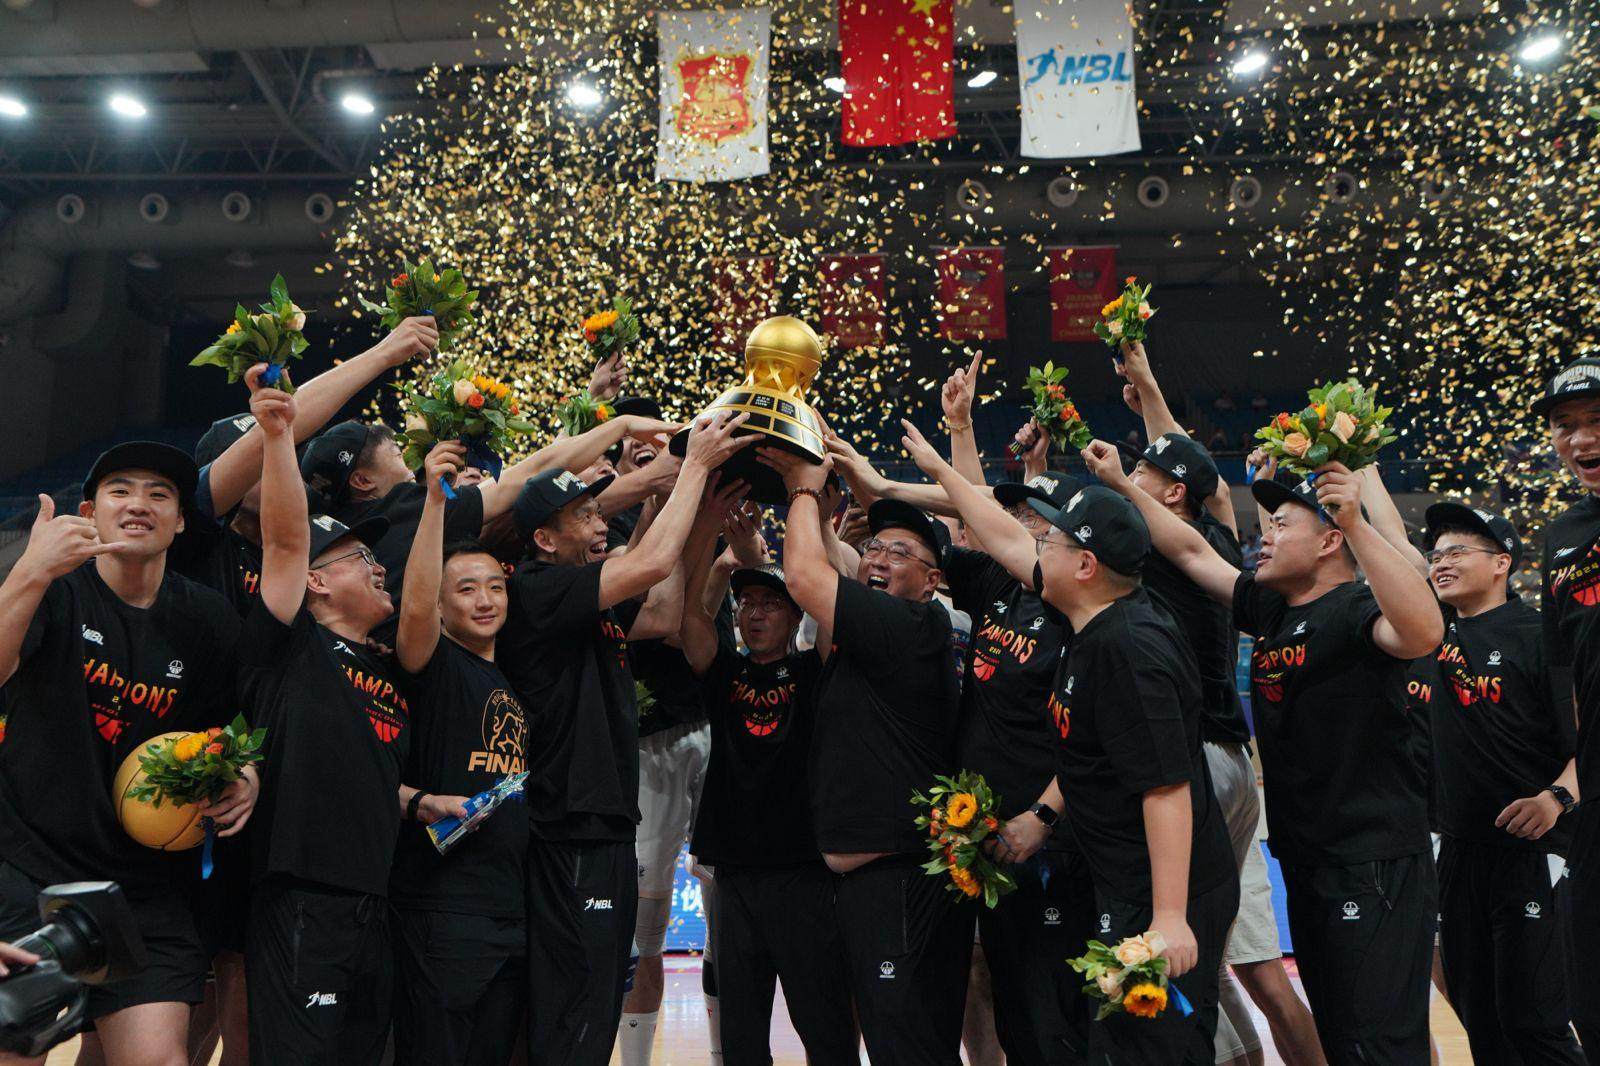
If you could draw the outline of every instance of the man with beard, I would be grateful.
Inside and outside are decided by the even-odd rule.
[[[1270,844],[1283,869],[1298,965],[1327,1057],[1331,1063],[1416,1063],[1428,1057],[1428,993],[1436,899],[1424,786],[1414,754],[1417,727],[1404,708],[1406,662],[1436,649],[1444,629],[1436,600],[1412,563],[1369,522],[1361,505],[1363,478],[1331,463],[1295,488],[1257,478],[1251,489],[1269,514],[1257,573],[1247,575],[1216,553],[1202,536],[1126,477],[1114,447],[1097,441],[1082,453],[1093,474],[1134,503],[1148,524],[1155,549],[1217,601],[1231,603],[1236,626],[1256,638],[1252,656],[1252,703],[1265,778]]]
[[[1534,404],[1534,413],[1544,418],[1555,453],[1586,495],[1553,520],[1546,529],[1542,577],[1542,616],[1547,661],[1560,697],[1576,701],[1576,776],[1562,782],[1569,795],[1560,798],[1564,806],[1577,805],[1568,854],[1568,894],[1570,909],[1569,971],[1574,1025],[1585,1048],[1600,1048],[1600,973],[1592,963],[1600,953],[1600,804],[1592,798],[1600,794],[1600,703],[1600,359],[1585,357],[1576,360],[1550,380],[1545,395]]]
[[[1571,1033],[1565,966],[1566,914],[1552,886],[1549,856],[1565,853],[1569,837],[1564,798],[1576,784],[1573,725],[1566,701],[1554,699],[1545,662],[1540,615],[1509,592],[1508,577],[1521,560],[1522,544],[1513,524],[1500,515],[1445,501],[1427,508],[1426,535],[1431,583],[1445,607],[1445,637],[1438,652],[1413,663],[1408,691],[1431,723],[1431,769],[1436,822],[1441,836],[1438,864],[1441,961],[1450,1003],[1462,1020],[1476,1062],[1582,1065],[1585,1060]]]
[[[182,451],[150,441],[115,446],[97,458],[86,479],[78,515],[56,515],[54,501],[44,495],[25,550],[0,588],[0,693],[8,715],[0,757],[0,938],[15,939],[39,927],[37,893],[45,884],[115,879],[130,903],[149,957],[143,971],[122,981],[90,987],[86,1011],[110,1060],[178,1066],[187,1062],[185,1042],[191,1006],[201,1001],[208,960],[188,899],[194,859],[176,867],[167,854],[139,845],[120,824],[112,782],[120,766],[156,736],[174,730],[201,731],[231,717],[232,657],[240,622],[222,596],[177,574],[168,565],[168,549],[185,524],[196,481],[195,463]],[[250,767],[217,803],[201,807],[231,837],[249,818],[258,792],[258,772]]]
[[[855,580],[836,572],[820,528],[829,464],[816,465],[778,448],[765,447],[758,458],[783,476],[789,496],[784,559],[788,589],[798,605],[818,621],[817,648],[827,663],[819,685],[811,770],[811,809],[819,848],[837,879],[835,912],[845,948],[849,979],[869,1056],[876,1063],[958,1064],[964,1000],[972,942],[971,916],[948,903],[943,885],[920,870],[926,855],[925,838],[915,829],[912,793],[955,769],[955,737],[959,695],[948,614],[933,599],[940,582],[940,541],[928,516],[907,505],[880,500],[867,512],[873,537],[864,544]]]
[[[635,927],[637,870],[633,851],[638,812],[639,755],[635,690],[627,654],[629,641],[676,632],[681,626],[682,575],[674,574],[710,472],[754,437],[733,438],[743,418],[718,418],[691,433],[687,453],[671,496],[632,550],[616,559],[606,557],[606,526],[594,497],[607,483],[586,484],[569,472],[539,474],[525,484],[513,510],[531,554],[511,580],[509,621],[500,639],[503,664],[529,720],[528,810],[532,826],[527,872],[529,959],[536,980],[530,1005],[529,1046],[550,1063],[606,1063],[620,1020],[624,979]]]

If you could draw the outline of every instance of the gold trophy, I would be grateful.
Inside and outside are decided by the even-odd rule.
[[[821,363],[822,344],[812,329],[799,319],[786,315],[767,318],[755,327],[746,341],[745,356],[747,371],[743,382],[723,394],[702,413],[701,418],[725,411],[750,414],[748,419],[740,428],[739,435],[757,434],[769,438],[737,452],[721,469],[724,479],[743,479],[750,487],[750,498],[763,503],[784,503],[788,494],[779,473],[757,461],[756,450],[767,445],[780,447],[819,465],[826,455],[820,419],[803,397]],[[669,447],[675,455],[685,454],[688,430],[676,434]]]

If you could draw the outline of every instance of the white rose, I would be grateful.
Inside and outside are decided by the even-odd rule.
[[[1380,438],[1384,427],[1377,425],[1370,426],[1364,438],[1364,443],[1370,443]]]
[[[1141,965],[1150,961],[1153,957],[1153,952],[1143,936],[1137,936],[1126,939],[1115,948],[1114,954],[1124,967],[1131,967]]]
[[[464,378],[456,380],[453,387],[453,397],[456,403],[463,405],[467,404],[470,398],[477,392],[476,388],[470,380]]]
[[[1121,993],[1121,987],[1124,971],[1116,970],[1101,974],[1096,980],[1099,990],[1109,999],[1115,1000]]]
[[[407,416],[405,424],[406,433],[424,433],[428,431],[427,420],[420,415],[414,413]]]
[[[295,304],[291,303],[290,308],[283,320],[284,327],[292,331],[302,331],[306,321],[306,313]]]
[[[1339,411],[1335,415],[1329,430],[1335,436],[1343,443],[1348,443],[1351,437],[1357,428],[1356,420],[1347,412]]]
[[[1123,332],[1123,324],[1120,319],[1113,319],[1107,323],[1107,329],[1113,336],[1120,337]]]
[[[1143,939],[1153,957],[1159,957],[1165,955],[1166,945],[1164,935],[1158,930],[1150,930],[1143,934]]]

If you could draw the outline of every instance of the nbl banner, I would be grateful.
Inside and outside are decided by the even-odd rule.
[[[884,258],[877,254],[840,254],[822,256],[820,264],[820,293],[823,331],[835,347],[843,349],[875,346],[882,343],[882,311],[884,303]]]
[[[945,248],[938,251],[938,317],[941,336],[950,341],[1001,339],[1006,337],[1004,247]]]
[[[711,260],[717,346],[728,351],[742,355],[748,335],[760,322],[776,313],[776,259],[771,256],[722,257]]]
[[[730,181],[769,173],[767,113],[770,30],[770,10],[765,7],[741,10],[658,13],[660,103],[657,166],[657,180]]]
[[[1141,147],[1137,119],[1132,23],[1127,0],[1014,0],[1022,125],[1020,152],[1023,156],[1043,158],[1091,157],[1136,151]]]
[[[1047,249],[1051,308],[1052,340],[1057,342],[1098,341],[1092,327],[1100,318],[1100,310],[1117,295],[1116,248],[1107,247],[1059,247]]]

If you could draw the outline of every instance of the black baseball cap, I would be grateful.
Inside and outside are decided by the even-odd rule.
[[[942,565],[944,554],[950,543],[949,531],[942,522],[936,521],[914,506],[899,500],[881,499],[876,501],[869,507],[867,515],[870,530],[874,535],[887,528],[903,529],[913,534],[931,550],[938,565]]]
[[[1555,407],[1569,400],[1600,395],[1600,359],[1592,357],[1582,357],[1573,361],[1551,378],[1547,384],[1545,395],[1534,401],[1532,408],[1534,414],[1543,417],[1548,416]]]
[[[349,478],[370,438],[373,429],[365,423],[355,420],[347,420],[330,428],[308,443],[300,463],[302,478],[309,487],[334,501],[342,498],[346,490]]]
[[[217,420],[202,436],[195,449],[194,460],[198,466],[203,467],[215,461],[229,447],[244,436],[257,422],[253,414],[245,412]]]
[[[1061,508],[1083,487],[1080,480],[1072,476],[1053,472],[1046,472],[1029,479],[1026,483],[1006,482],[994,486],[994,499],[1003,507],[1012,507],[1028,499],[1037,499]]]
[[[1186,434],[1169,432],[1153,440],[1139,457],[1187,487],[1188,497],[1198,505],[1216,491],[1220,479],[1218,469],[1207,449]]]
[[[1429,506],[1425,512],[1424,545],[1431,551],[1440,533],[1441,527],[1454,526],[1467,529],[1485,537],[1502,548],[1511,557],[1513,570],[1519,565],[1523,554],[1523,544],[1514,524],[1502,515],[1456,502],[1444,501]]]
[[[800,610],[787,587],[783,570],[777,564],[768,564],[758,568],[741,568],[733,572],[730,581],[731,588],[736,598],[747,587],[754,585],[770,589],[783,597],[796,611]]]
[[[99,483],[112,474],[126,470],[147,470],[170,479],[178,491],[180,504],[186,506],[192,501],[198,478],[198,468],[193,458],[179,448],[153,441],[132,441],[113,446],[101,454],[92,465],[84,481],[82,491],[84,501],[92,500]]]
[[[659,420],[663,420],[663,412],[661,406],[655,399],[642,396],[632,396],[618,399],[610,405],[616,415],[637,415]]]
[[[328,514],[312,515],[309,520],[311,538],[308,559],[313,561],[329,547],[342,538],[349,536],[370,547],[374,547],[388,531],[390,524],[388,518],[378,515],[364,519],[351,528]]]
[[[515,525],[524,536],[529,536],[569,503],[587,495],[594,495],[604,490],[615,478],[609,475],[600,478],[592,484],[587,484],[576,474],[561,468],[543,471],[527,480],[523,485],[511,508]]]
[[[1110,569],[1126,576],[1138,575],[1153,546],[1146,522],[1131,502],[1106,486],[1094,485],[1075,493],[1064,508],[1030,498],[1029,505],[1081,547],[1093,553],[1099,561]]]
[[[1310,479],[1303,479],[1291,486],[1275,479],[1259,478],[1251,484],[1251,493],[1256,502],[1270,514],[1285,502],[1292,502],[1308,508],[1323,521],[1331,524],[1332,520],[1318,502],[1315,486]],[[1362,517],[1368,517],[1368,512],[1363,503],[1361,509]]]

